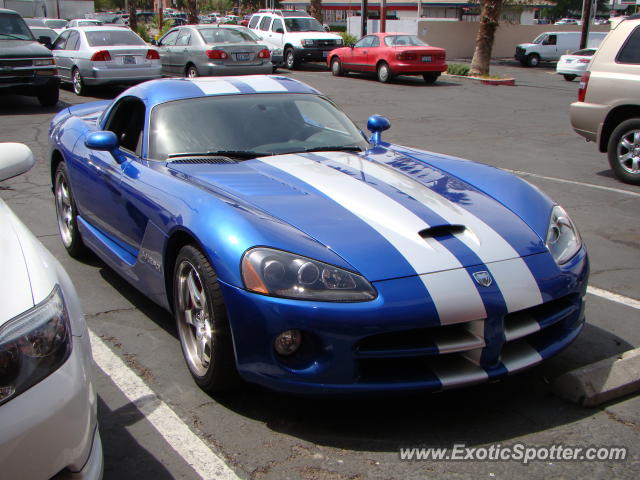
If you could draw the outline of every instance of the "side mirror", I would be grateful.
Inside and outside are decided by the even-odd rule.
[[[389,129],[391,125],[389,120],[385,117],[378,115],[374,115],[369,117],[367,124],[367,128],[372,134],[370,141],[373,145],[377,145],[381,143],[381,132]]]
[[[37,39],[39,43],[40,43],[47,47],[47,48],[51,50],[53,47],[53,46],[49,37],[43,36],[41,36]]]
[[[20,143],[0,143],[0,181],[8,179],[22,174],[31,169],[35,162],[33,154],[29,147]]]
[[[277,28],[276,31],[276,33],[284,34],[284,29],[282,28]]]
[[[86,138],[84,143],[86,147],[93,150],[106,151],[113,151],[118,148],[119,143],[117,137],[114,132],[108,131],[98,131],[89,134]]]

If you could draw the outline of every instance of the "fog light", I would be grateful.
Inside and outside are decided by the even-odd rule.
[[[277,336],[274,343],[274,347],[277,353],[284,356],[289,356],[296,352],[299,348],[301,344],[302,338],[301,332],[296,329],[292,330],[288,330],[281,333]]]

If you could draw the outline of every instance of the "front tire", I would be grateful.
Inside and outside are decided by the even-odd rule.
[[[388,83],[392,78],[392,74],[391,70],[389,66],[386,62],[381,62],[377,67],[377,74],[378,80],[382,83]]]
[[[72,72],[72,85],[74,93],[79,96],[84,96],[87,92],[87,88],[83,80],[78,68],[74,68]]]
[[[292,48],[287,48],[284,53],[286,69],[293,70],[298,67],[299,63],[299,62],[296,58],[294,49]]]
[[[56,105],[59,99],[59,87],[56,83],[56,85],[51,85],[44,87],[40,88],[38,92],[37,97],[41,106],[46,107],[50,107]]]
[[[609,162],[617,178],[624,182],[636,185],[640,185],[640,118],[633,118],[623,122],[614,129],[609,140],[607,151]]]
[[[574,80],[575,79],[577,75],[568,74],[564,74],[563,76],[565,80],[570,82]]]
[[[70,186],[68,174],[65,163],[60,161],[56,169],[54,179],[54,192],[56,211],[58,226],[62,242],[69,255],[74,258],[79,258],[84,256],[88,252],[82,240],[77,224],[77,209]]]
[[[535,54],[529,54],[526,58],[526,62],[528,67],[535,67],[539,65],[540,61],[540,57],[539,55],[534,53]]]
[[[334,57],[331,62],[331,69],[333,76],[343,76],[345,72],[342,68],[341,63],[338,57]]]
[[[200,75],[195,65],[191,64],[190,63],[185,70],[185,77],[190,78],[196,78]]]
[[[228,324],[224,302],[215,271],[203,253],[193,245],[187,245],[180,250],[176,259],[173,277],[174,310],[178,332],[184,357],[191,374],[198,386],[205,391],[211,393],[229,389],[238,379],[233,352],[232,340]]]

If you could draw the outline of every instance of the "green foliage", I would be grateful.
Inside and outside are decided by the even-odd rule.
[[[151,40],[151,38],[149,30],[145,24],[141,22],[137,24],[137,28],[136,32],[145,42],[149,43]]]
[[[335,32],[346,32],[346,25],[330,25],[330,31]]]
[[[352,45],[356,43],[358,39],[354,36],[350,34],[345,31],[346,32],[339,32],[339,34],[342,38],[344,43],[344,45]]]
[[[448,67],[447,73],[451,75],[466,76],[468,76],[470,69],[470,65],[466,64],[449,64]]]

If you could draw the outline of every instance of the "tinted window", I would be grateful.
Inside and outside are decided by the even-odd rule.
[[[616,60],[618,63],[635,64],[640,64],[640,27],[637,27],[630,35],[625,43],[621,49]]]
[[[251,28],[255,28],[258,23],[259,19],[260,21],[260,16],[252,16],[250,21],[248,25],[250,29]]]
[[[269,27],[271,21],[271,17],[265,16],[260,23],[259,29],[265,31],[266,31],[270,28]]]
[[[118,28],[118,30],[109,30],[85,32],[89,46],[109,46],[130,45],[135,46],[142,45],[146,45],[144,41],[134,33],[132,31]]]

